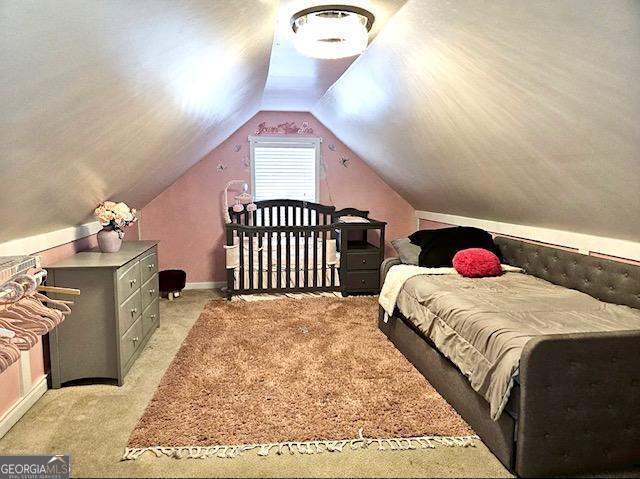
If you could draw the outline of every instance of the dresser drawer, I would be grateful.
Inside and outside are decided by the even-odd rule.
[[[143,336],[146,337],[152,329],[158,327],[159,323],[159,300],[155,299],[144,311],[142,317],[143,332]]]
[[[373,271],[348,272],[346,275],[346,289],[355,291],[357,290],[374,291],[379,289],[379,272],[376,270]]]
[[[349,251],[346,256],[347,264],[347,268],[349,271],[358,270],[377,270],[380,265],[380,255],[379,251],[373,251],[353,252]]]
[[[147,307],[150,303],[159,297],[158,284],[158,275],[154,274],[147,282],[143,284],[141,288],[142,304],[143,309]]]
[[[152,277],[158,270],[157,265],[157,254],[154,252],[140,259],[141,278],[143,283],[148,279]]]
[[[121,337],[140,316],[142,312],[141,295],[140,290],[137,290],[133,295],[120,305],[119,310],[119,329],[120,335]]]
[[[136,261],[131,264],[126,265],[117,271],[117,282],[118,296],[120,303],[121,303],[131,295],[135,291],[139,289],[140,285],[140,266],[138,261]]]
[[[141,343],[143,338],[142,319],[138,318],[127,332],[122,337],[120,341],[120,349],[121,367],[124,367],[131,358]]]

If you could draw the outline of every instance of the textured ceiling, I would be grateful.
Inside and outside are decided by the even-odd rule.
[[[0,207],[0,242],[85,222],[97,202],[111,197],[137,206],[144,205],[258,111],[265,85],[278,1],[118,0],[98,1],[76,0],[52,0],[30,1],[0,0],[0,189],[3,201]]]
[[[335,84],[311,111],[418,209],[560,229],[638,241],[640,229],[640,1],[570,0],[551,2],[458,0],[454,1],[410,0],[390,21],[371,46]]]

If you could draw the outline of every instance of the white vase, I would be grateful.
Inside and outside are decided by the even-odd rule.
[[[119,251],[121,247],[124,235],[124,232],[120,232],[116,230],[104,228],[97,233],[97,239],[99,248],[101,252],[106,253],[113,253]]]

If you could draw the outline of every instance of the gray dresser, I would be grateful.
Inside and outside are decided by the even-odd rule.
[[[57,388],[70,381],[93,379],[97,381],[111,379],[122,385],[126,374],[142,351],[152,334],[159,326],[159,295],[157,267],[157,241],[125,241],[118,253],[102,253],[95,249],[80,253],[47,267],[48,274],[47,285],[79,288],[82,295],[72,298],[75,302],[72,312],[64,322],[49,334],[52,387]]]

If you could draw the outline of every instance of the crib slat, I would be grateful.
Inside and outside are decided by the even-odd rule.
[[[258,287],[261,291],[264,287],[263,282],[263,254],[262,250],[263,240],[263,233],[258,233],[258,252],[257,250],[258,258]]]
[[[330,286],[334,287],[335,285],[336,287],[335,276],[335,265],[331,264],[333,265],[330,265],[331,282]]]
[[[288,205],[283,207],[284,211],[284,223],[287,227],[288,226],[290,225],[289,220],[289,209]]]
[[[305,288],[309,286],[308,277],[308,273],[309,267],[308,262],[309,262],[308,258],[309,254],[309,233],[305,229],[304,234],[304,264],[303,268],[304,282],[304,286]]]
[[[281,253],[281,232],[276,230],[276,244],[277,249],[276,254],[277,262],[276,267],[277,271],[277,275],[276,282],[277,288],[281,288],[282,284],[281,279],[282,262]]]
[[[312,233],[313,235],[313,287],[317,287],[317,257],[318,241],[317,243],[318,237],[318,232],[314,230]]]
[[[226,268],[227,284],[227,299],[231,299],[233,292],[236,288],[235,279],[235,269],[231,268]],[[226,246],[233,246],[234,242],[234,231],[231,226],[232,225],[227,225],[226,230]]]
[[[273,264],[272,257],[272,233],[268,231],[267,236],[267,288],[270,289],[272,288],[272,279],[273,267],[272,262]]]
[[[239,230],[239,258],[240,266],[239,271],[240,277],[239,281],[240,289],[244,289],[244,274],[245,270],[244,259],[244,232]]]
[[[327,256],[326,245],[327,247],[326,238],[326,234],[327,232],[323,230],[321,233],[322,235],[322,286],[326,288],[326,270]]]
[[[295,236],[295,287],[300,289],[300,279],[299,275],[300,269],[300,250],[299,252],[300,246],[300,231],[296,231],[294,234]]]
[[[287,289],[291,287],[290,282],[291,270],[290,266],[291,256],[290,252],[291,248],[290,240],[291,234],[287,231],[285,240],[286,248],[286,265],[285,269],[286,273],[286,279],[285,283]],[[285,215],[285,217],[287,216],[289,215]]]
[[[253,276],[254,270],[253,245],[253,233],[248,233],[249,245],[248,259],[249,263],[249,289],[254,289],[254,280]]]

